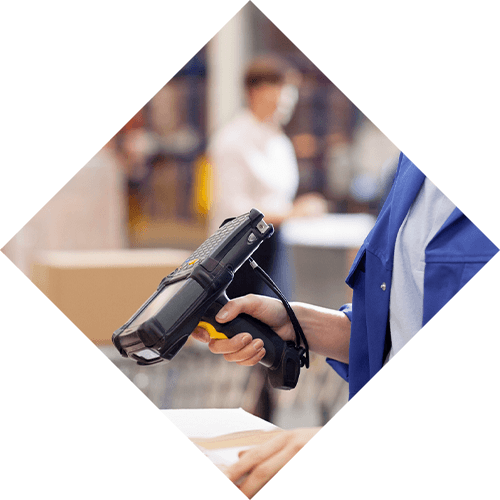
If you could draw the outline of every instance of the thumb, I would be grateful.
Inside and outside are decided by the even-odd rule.
[[[254,316],[260,304],[259,296],[250,294],[245,296],[236,298],[231,300],[220,309],[215,318],[219,323],[225,323],[232,320],[242,313],[246,313]]]

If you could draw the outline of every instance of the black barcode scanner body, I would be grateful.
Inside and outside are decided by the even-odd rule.
[[[249,213],[224,222],[217,232],[208,239],[175,271],[162,280],[157,290],[141,307],[127,323],[113,333],[112,341],[123,357],[129,357],[141,364],[148,365],[172,359],[183,346],[192,332],[199,324],[207,330],[212,338],[231,338],[240,332],[248,332],[255,338],[262,338],[266,352],[260,363],[267,367],[271,385],[276,388],[291,389],[296,386],[300,372],[300,352],[293,342],[285,342],[267,325],[248,315],[242,314],[230,322],[222,324],[215,321],[215,316],[228,300],[225,292],[235,273],[260,245],[266,239],[273,235],[273,226],[265,224],[262,212],[252,209]]]

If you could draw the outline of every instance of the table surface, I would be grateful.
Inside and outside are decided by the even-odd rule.
[[[284,242],[289,245],[311,246],[333,248],[359,248],[375,223],[376,218],[369,214],[359,213],[361,214],[329,214],[319,217],[309,217],[292,219],[282,224],[281,231]]]

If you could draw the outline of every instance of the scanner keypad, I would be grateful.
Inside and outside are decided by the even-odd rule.
[[[170,281],[173,277],[178,277],[183,274],[189,274],[192,270],[215,250],[228,235],[234,231],[239,225],[248,220],[248,213],[246,213],[228,221],[224,224],[196,250],[189,256],[187,260],[167,277]]]

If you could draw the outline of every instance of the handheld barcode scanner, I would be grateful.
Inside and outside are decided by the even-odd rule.
[[[267,367],[271,385],[276,388],[291,389],[297,385],[301,365],[308,364],[307,342],[300,331],[306,347],[300,347],[301,338],[297,332],[297,342],[285,342],[267,325],[248,315],[242,314],[230,322],[222,324],[215,320],[216,313],[229,301],[226,290],[238,269],[247,261],[262,242],[273,234],[274,228],[263,220],[264,215],[253,208],[249,213],[225,221],[219,229],[208,239],[177,269],[161,281],[156,291],[141,307],[127,323],[113,333],[112,341],[122,356],[132,358],[140,365],[148,365],[172,359],[183,346],[198,323],[207,330],[212,338],[231,338],[240,332],[248,332],[255,338],[260,338],[264,341],[265,355],[260,363]],[[270,285],[280,297],[287,302],[272,281]],[[251,264],[269,280],[268,276],[251,260]],[[291,318],[295,328],[298,321]],[[286,302],[287,310],[292,310]]]

